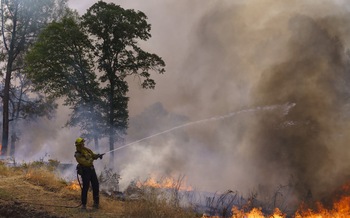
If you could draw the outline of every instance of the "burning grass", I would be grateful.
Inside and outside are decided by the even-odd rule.
[[[184,182],[185,177],[183,176],[179,176],[178,179],[176,179],[172,177],[164,177],[160,179],[156,179],[156,177],[154,176],[150,176],[152,177],[148,178],[144,181],[143,182],[139,181],[136,184],[136,186],[141,187],[149,187],[165,189],[172,189],[186,191],[191,191],[194,189],[190,186],[185,184],[187,183]]]
[[[232,218],[266,218],[264,217],[273,218],[284,218],[287,216],[284,214],[277,208],[274,210],[273,214],[269,215],[264,215],[261,208],[253,208],[251,211],[247,212],[242,211],[235,207],[233,207],[232,210]]]
[[[273,214],[269,214],[263,213],[262,208],[254,208],[249,211],[245,212],[245,211],[236,207],[232,207],[232,215],[223,217],[238,218],[287,218],[285,217],[302,218],[346,218],[350,217],[350,197],[344,197],[338,202],[334,203],[333,208],[327,210],[320,202],[316,203],[318,205],[316,209],[312,209],[304,207],[299,208],[299,209],[293,216],[288,216],[277,208],[275,208]],[[220,218],[223,216],[209,216],[203,215],[202,218]]]
[[[298,210],[295,215],[295,218],[325,218],[329,217],[340,218],[346,218],[350,217],[350,196],[342,196],[340,199],[333,203],[332,207],[328,208],[327,208],[320,202],[316,202],[315,209],[308,208],[306,205],[302,205]]]
[[[124,197],[123,200],[113,197],[102,191],[100,200],[102,209],[97,212],[87,212],[89,217],[176,217],[206,217],[217,218],[221,217],[240,218],[290,218],[326,218],[330,217],[341,218],[350,217],[350,185],[346,184],[338,190],[329,198],[320,202],[303,204],[297,209],[287,214],[285,208],[279,209],[282,204],[276,205],[276,199],[272,200],[277,208],[273,208],[270,203],[262,203],[257,200],[257,196],[253,194],[248,198],[242,198],[237,192],[229,191],[220,195],[216,195],[207,199],[207,208],[210,208],[208,215],[202,215],[194,203],[193,204],[185,198],[188,193],[193,193],[193,189],[189,186],[185,185],[183,176],[176,179],[167,178],[159,179],[152,177],[142,182],[139,181],[131,183],[129,187],[123,193]],[[63,180],[58,177],[52,165],[36,162],[15,167],[9,167],[0,161],[0,207],[2,202],[6,202],[6,205],[12,205],[8,202],[17,202],[25,208],[29,207],[51,213],[64,217],[82,217],[81,211],[77,208],[72,207],[73,204],[79,206],[80,200],[80,186],[77,180],[68,182]],[[110,173],[111,176],[105,176],[103,181],[118,184],[118,181],[114,181],[110,178],[120,178],[113,173]],[[89,191],[88,201],[88,205],[92,205],[92,193]],[[64,207],[55,207],[51,205],[70,206],[70,210]],[[277,193],[284,193],[280,187]],[[181,203],[186,201],[186,205]]]
[[[80,191],[81,187],[81,186],[78,180],[73,180],[75,181],[71,181],[69,185],[67,187],[69,190]]]
[[[203,215],[202,218],[222,218],[220,217],[236,218],[301,218],[346,218],[350,217],[350,188],[349,184],[346,184],[327,198],[320,201],[313,202],[309,201],[301,203],[297,210],[292,213],[287,214],[285,211],[283,211],[276,207],[273,211],[269,209],[269,207],[261,203],[259,205],[262,207],[258,207],[257,204],[253,203],[256,199],[251,199],[246,202],[246,204],[241,205],[237,205],[232,206],[229,213],[219,213],[219,216],[216,210],[213,213],[215,215]]]
[[[177,183],[173,183],[173,186],[170,186],[169,179],[162,181],[157,181],[152,178],[142,182],[139,181],[130,185],[126,192],[130,198],[126,201],[125,206],[125,214],[129,217],[143,217],[147,218],[160,217],[174,218],[181,217],[200,217],[200,215],[196,214],[193,208],[190,207],[186,208],[180,206],[181,196],[179,193],[179,187],[182,187]],[[133,199],[132,195],[138,195]],[[160,184],[165,184],[165,186],[160,186]],[[175,180],[171,180],[172,182]]]
[[[295,214],[290,217],[299,218],[331,218],[329,217],[338,218],[346,218],[350,217],[350,197],[346,196],[341,198],[340,200],[334,203],[332,208],[327,209],[322,203],[318,202],[316,204],[316,209],[312,209],[305,206],[307,205],[302,205]],[[285,218],[288,216],[282,212],[276,207],[273,214],[264,214],[261,208],[254,208],[247,212],[243,212],[245,211],[237,208],[238,207],[232,207],[232,214],[231,218]],[[219,216],[214,216],[211,218],[219,218]],[[204,217],[208,217],[210,216],[202,216]]]

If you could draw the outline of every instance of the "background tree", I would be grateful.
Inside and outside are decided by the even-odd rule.
[[[146,22],[147,17],[144,13],[131,10],[126,10],[112,3],[108,4],[100,1],[87,10],[86,14],[82,16],[81,22],[71,17],[67,17],[60,22],[55,22],[49,25],[41,34],[37,43],[33,46],[26,59],[28,75],[36,85],[36,89],[42,91],[52,97],[65,97],[65,104],[70,106],[73,110],[69,125],[79,125],[90,136],[97,138],[107,135],[109,139],[109,149],[113,151],[115,142],[123,143],[128,125],[128,100],[127,93],[129,88],[126,78],[132,75],[139,77],[143,88],[155,88],[155,81],[149,77],[151,70],[163,74],[165,63],[160,57],[142,50],[138,45],[138,40],[146,40],[151,37],[150,32],[151,26]],[[112,152],[111,160],[115,159]]]
[[[64,98],[64,105],[69,106],[72,110],[71,118],[66,125],[79,126],[85,131],[85,136],[89,138],[94,139],[96,148],[98,149],[98,140],[102,135],[101,128],[102,115],[100,114],[101,108],[101,92],[94,71],[93,60],[94,58],[92,53],[93,48],[87,36],[82,30],[79,25],[78,18],[73,16],[63,18],[60,22],[53,22],[44,29],[40,35],[38,41],[32,48],[26,57],[27,66],[27,73],[31,79],[36,85],[36,90],[43,92],[52,98]]]
[[[9,106],[10,100],[11,82],[13,78],[12,73],[17,70],[23,68],[23,62],[21,61],[21,55],[26,52],[30,44],[31,44],[35,41],[40,30],[50,21],[58,18],[66,9],[66,4],[67,0],[1,0],[1,26],[2,46],[1,60],[4,66],[4,84],[2,92],[3,114],[2,148],[1,149],[3,155],[7,154],[9,134]]]
[[[107,3],[100,1],[90,7],[83,16],[83,26],[87,31],[93,44],[97,62],[97,67],[101,73],[100,82],[103,84],[102,95],[107,97],[103,100],[105,105],[103,114],[107,122],[107,126],[109,138],[109,149],[114,150],[114,143],[123,143],[128,125],[128,98],[126,95],[128,91],[128,85],[125,77],[132,75],[139,77],[143,88],[155,88],[155,82],[150,76],[150,72],[153,71],[160,73],[164,73],[165,62],[158,56],[144,51],[138,44],[139,40],[148,40],[151,36],[150,31],[152,26],[146,22],[147,16],[142,12],[129,9],[124,9],[119,6],[112,3]],[[115,157],[112,151],[111,161]]]
[[[9,116],[9,120],[11,124],[11,129],[10,134],[11,138],[10,149],[10,154],[12,157],[15,153],[16,143],[19,138],[20,131],[17,127],[21,120],[31,121],[36,118],[45,116],[50,119],[57,106],[52,99],[46,97],[40,94],[33,92],[31,81],[20,71],[22,70],[17,70],[14,74],[15,81],[12,85],[10,91]]]

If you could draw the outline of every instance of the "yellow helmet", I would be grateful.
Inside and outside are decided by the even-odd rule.
[[[86,141],[82,138],[80,137],[76,139],[75,143],[76,145],[84,143]]]

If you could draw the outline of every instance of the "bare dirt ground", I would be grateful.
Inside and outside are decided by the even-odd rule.
[[[89,217],[93,218],[96,217],[123,217],[123,202],[107,198],[108,197],[101,196],[101,208],[97,210],[90,208],[92,202],[88,201],[88,209],[84,211],[80,209],[80,190],[70,190],[66,188],[59,190],[51,190],[47,187],[44,187],[38,184],[34,184],[26,180],[24,175],[11,175],[7,176],[0,176],[0,217],[22,218],[56,218],[71,217],[76,218]],[[91,199],[91,193],[89,193],[89,198]]]

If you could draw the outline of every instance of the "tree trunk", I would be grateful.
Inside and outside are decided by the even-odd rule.
[[[109,148],[111,152],[110,159],[110,163],[113,163],[114,161],[114,145],[115,141],[114,136],[115,132],[114,130],[113,115],[109,115],[112,117],[110,117],[109,128]],[[111,113],[113,113],[113,110],[111,110]]]
[[[16,132],[14,130],[10,130],[12,131],[11,136],[11,141],[10,152],[10,156],[14,156],[15,152],[16,143],[18,139]]]
[[[110,129],[109,138],[109,147],[111,152],[110,157],[110,163],[112,164],[114,161],[114,137],[113,128],[111,125]]]
[[[5,156],[6,154],[7,156],[9,133],[9,110],[10,86],[12,67],[12,58],[10,58],[10,56],[12,52],[10,50],[9,55],[9,60],[7,66],[5,81],[4,93],[3,100],[3,124],[2,141],[1,154]]]
[[[6,79],[4,91],[3,102],[3,126],[2,137],[2,141],[1,154],[5,156],[7,155],[8,142],[9,132],[9,88],[7,76],[9,74],[6,74]]]
[[[9,130],[9,106],[10,92],[11,76],[13,64],[15,57],[15,44],[17,32],[16,30],[17,28],[17,13],[18,5],[16,5],[16,7],[13,17],[14,15],[13,23],[11,39],[9,48],[8,49],[8,57],[6,69],[5,83],[3,97],[3,122],[2,141],[1,154],[3,155],[7,155],[8,146]]]
[[[114,105],[113,107],[114,101],[114,89],[115,85],[111,80],[111,87],[109,97],[110,98],[109,101],[110,108],[108,109],[110,110],[109,113],[109,148],[111,152],[110,159],[110,163],[113,163],[114,161],[114,133],[115,135],[114,126]]]
[[[98,128],[95,120],[92,120],[93,124],[92,122],[93,128],[92,133],[92,137],[94,141],[95,150],[98,152],[99,152],[99,140],[97,130],[98,132]],[[93,106],[91,104],[90,107],[90,112],[96,113],[95,112],[95,110]],[[90,96],[90,102],[93,102],[92,98]]]

